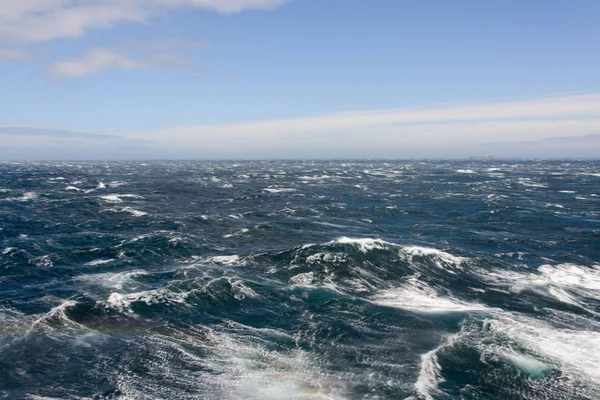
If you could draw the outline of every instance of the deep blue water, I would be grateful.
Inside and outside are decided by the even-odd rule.
[[[0,163],[0,398],[32,399],[600,399],[600,163],[596,161],[528,161],[472,160],[465,161],[339,162],[187,162]]]

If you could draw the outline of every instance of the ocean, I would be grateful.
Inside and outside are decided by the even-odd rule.
[[[0,163],[0,398],[23,399],[600,399],[600,162],[589,160],[522,161],[492,159],[448,161],[197,161]]]

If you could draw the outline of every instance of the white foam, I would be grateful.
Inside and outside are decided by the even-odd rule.
[[[254,290],[247,286],[239,279],[227,278],[227,279],[231,286],[233,295],[235,299],[239,300],[243,300],[246,298],[256,298],[260,297]]]
[[[9,201],[14,201],[23,202],[32,200],[36,200],[38,198],[38,194],[36,192],[30,191],[32,192],[26,192],[20,197],[13,197],[4,199],[4,200]]]
[[[600,385],[600,362],[598,362],[598,354],[600,354],[600,331],[559,329],[539,320],[515,314],[503,313],[485,322],[492,334],[506,336],[528,349],[534,354],[538,354],[540,358],[549,360],[544,363],[540,361],[520,363],[522,367],[542,368],[542,364],[552,363],[556,367],[561,369],[563,375],[568,376],[571,380],[592,382],[595,386]],[[517,358],[517,362],[524,361]]]
[[[49,255],[43,255],[45,256],[36,257],[30,260],[29,263],[34,265],[37,267],[41,268],[45,268],[52,267],[53,263]]]
[[[90,266],[95,266],[107,264],[112,262],[116,260],[114,259],[98,259],[86,263],[85,265]]]
[[[370,299],[373,303],[385,306],[392,307],[419,313],[442,313],[457,312],[480,311],[489,310],[483,304],[465,302],[450,296],[442,297],[433,289],[421,283],[416,278],[411,278],[407,284],[398,288],[392,288],[381,291],[376,294]]]
[[[119,187],[127,184],[127,182],[119,181],[112,181],[105,185],[112,188],[114,188]]]
[[[547,265],[543,265],[538,268],[539,272],[544,279],[553,284],[565,287],[572,287],[584,289],[591,291],[600,291],[600,265],[595,265],[589,268],[573,264],[560,264],[555,266]]]
[[[132,207],[123,207],[121,210],[121,211],[129,213],[134,216],[137,217],[145,216],[149,213],[145,212],[131,208]]]
[[[378,250],[382,250],[387,248],[392,245],[385,241],[380,239],[364,238],[354,238],[342,237],[330,243],[350,244],[358,247],[361,252],[366,253],[369,251],[377,249]]]
[[[452,346],[456,342],[466,333],[462,329],[461,331],[453,335],[448,336],[438,347],[422,355],[421,356],[420,371],[414,386],[418,394],[427,400],[434,400],[442,393],[438,388],[439,384],[445,381],[441,374],[442,369],[438,361],[437,353],[446,347]]]
[[[244,228],[240,230],[230,234],[226,234],[221,237],[225,238],[230,238],[242,235],[249,232],[249,230],[248,228]]]
[[[332,382],[329,374],[321,371],[309,352],[297,349],[292,351],[282,352],[271,350],[262,345],[262,339],[256,340],[256,333],[254,327],[247,330],[243,329],[235,334],[221,333],[214,336],[216,344],[213,356],[207,362],[213,365],[214,369],[224,372],[221,379],[224,392],[222,398],[273,400],[285,399],[310,400],[308,399],[339,400],[347,398],[339,387]]]
[[[529,178],[518,178],[518,183],[524,186],[528,187],[543,188],[547,188],[548,186],[547,184],[536,182],[534,181]]]
[[[310,271],[312,272],[302,273],[291,277],[289,281],[292,283],[302,285],[309,285],[313,283],[315,279],[315,277],[314,272]]]
[[[114,208],[110,208],[101,210],[101,212],[105,212],[124,213],[128,213],[135,217],[139,217],[143,216],[148,215],[148,213],[138,210],[134,209],[131,207],[112,207]]]
[[[456,171],[456,173],[467,174],[475,174],[476,172],[472,170],[469,169],[463,170],[464,169],[460,169]]]
[[[498,350],[498,355],[510,361],[514,365],[518,368],[525,372],[532,377],[539,377],[543,376],[546,371],[550,369],[548,365],[531,356],[520,353],[512,349],[507,348],[503,348]]]
[[[108,306],[123,312],[133,313],[130,307],[132,303],[138,302],[142,302],[148,305],[170,303],[177,303],[184,304],[186,298],[189,293],[187,292],[173,292],[163,288],[127,294],[123,294],[115,292],[110,295],[106,302]]]
[[[126,286],[130,287],[135,282],[131,279],[137,276],[143,276],[149,274],[143,270],[135,270],[133,271],[124,272],[113,274],[115,273],[106,273],[82,275],[73,279],[77,281],[82,281],[91,284],[113,289],[122,290]]]
[[[207,261],[213,262],[219,264],[230,266],[239,265],[243,263],[242,258],[238,255],[230,255],[228,256],[218,256],[212,257]]]
[[[113,194],[109,195],[105,195],[99,197],[107,202],[114,203],[122,203],[124,198],[125,199],[141,199],[142,197],[138,195],[132,194]]]
[[[291,188],[266,188],[262,190],[266,191],[264,192],[275,193],[280,193],[293,192],[297,191],[297,189]]]
[[[577,297],[587,297],[600,300],[600,265],[586,267],[574,264],[560,264],[556,265],[541,265],[535,273],[508,271],[493,271],[480,275],[485,280],[510,285],[510,291],[519,293],[528,289],[542,295],[550,296],[562,302],[578,306],[587,310]],[[593,310],[588,310],[594,314]]]
[[[324,252],[320,252],[310,256],[306,258],[306,263],[311,264],[315,264],[324,262],[327,263],[342,263],[347,261],[346,254],[342,253]]]
[[[74,186],[69,186],[71,185],[65,187],[66,192],[67,191],[80,191],[82,190]]]
[[[59,321],[65,328],[90,331],[88,330],[90,329],[70,319],[66,314],[66,309],[75,306],[78,302],[71,300],[67,300],[56,306],[46,313],[42,314],[41,316],[34,320],[29,329],[28,332],[34,329],[43,329],[52,331],[56,330],[47,322],[54,321]]]
[[[404,247],[400,250],[401,255],[408,256],[410,262],[414,262],[415,257],[426,257],[434,262],[435,265],[439,268],[451,272],[447,267],[462,269],[462,264],[468,259],[461,257],[455,256],[449,253],[437,249],[418,246],[410,246]]]

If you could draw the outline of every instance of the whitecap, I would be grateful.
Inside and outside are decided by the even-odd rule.
[[[90,266],[95,266],[107,264],[112,262],[116,260],[114,259],[98,259],[86,263],[85,265]]]
[[[18,249],[14,247],[8,247],[4,249],[1,254],[4,255],[6,255],[13,252],[17,251]]]
[[[354,238],[342,237],[330,243],[350,244],[358,247],[361,252],[366,253],[372,250],[383,250],[389,247],[391,244],[385,241],[380,239],[364,238]]]
[[[78,303],[73,300],[67,300],[56,306],[46,313],[43,314],[33,321],[28,331],[29,332],[35,329],[41,329],[53,331],[56,329],[49,322],[54,321],[59,322],[62,326],[70,329],[83,330],[89,331],[90,329],[72,320],[67,316],[66,311],[69,308],[74,306]]]
[[[126,294],[116,293],[118,292],[111,293],[106,301],[106,305],[122,312],[134,313],[130,306],[136,302],[142,302],[148,305],[171,303],[175,303],[184,304],[189,292],[173,292],[163,288],[145,291]]]
[[[230,266],[239,265],[243,263],[243,259],[238,255],[230,255],[228,256],[217,256],[209,258],[208,261],[211,262],[224,265]]]
[[[441,375],[442,366],[440,366],[437,355],[438,352],[445,348],[453,345],[463,336],[468,333],[462,330],[455,334],[447,336],[443,342],[436,348],[426,353],[421,355],[421,360],[419,374],[415,383],[414,386],[418,394],[426,400],[433,400],[439,397],[441,393],[438,386],[446,380]]]
[[[35,200],[38,198],[38,194],[36,192],[30,191],[32,192],[26,192],[20,197],[13,197],[4,199],[2,200],[11,201],[16,201],[20,202],[31,201]]]
[[[112,181],[108,183],[107,182],[106,186],[113,188],[119,187],[127,184],[127,182],[121,181]]]
[[[574,381],[587,381],[597,387],[600,383],[600,363],[598,363],[598,354],[600,354],[600,332],[580,329],[576,330],[561,328],[557,328],[536,319],[515,314],[502,313],[491,319],[486,320],[486,326],[491,334],[505,336],[525,347],[534,355],[537,362],[517,359],[517,362],[524,361],[520,367],[539,369],[544,367],[540,364],[553,366],[560,369],[563,375]],[[514,363],[515,358],[509,355]],[[541,357],[545,362],[537,360]],[[493,347],[492,351],[498,351]]]
[[[412,262],[416,261],[415,258],[420,257],[425,257],[433,261],[438,268],[443,269],[451,273],[455,273],[447,268],[447,267],[462,269],[462,264],[468,259],[461,257],[455,256],[449,253],[437,249],[418,246],[407,246],[400,249],[400,254],[408,257],[408,261]]]
[[[587,308],[578,297],[587,297],[600,300],[600,265],[586,267],[574,264],[560,264],[556,265],[541,265],[536,272],[524,272],[496,270],[481,274],[481,278],[489,282],[510,285],[511,292],[518,293],[528,290],[547,296],[568,304],[576,305],[592,313],[596,312]]]
[[[113,207],[115,208],[110,208],[101,210],[101,212],[105,212],[124,213],[128,213],[135,217],[139,217],[144,216],[149,214],[146,212],[134,209],[131,207]]]
[[[542,377],[546,371],[550,369],[548,365],[542,362],[531,356],[525,355],[509,349],[504,349],[499,352],[499,355],[509,360],[518,368],[525,372],[529,376],[535,378]]]
[[[421,283],[415,278],[411,278],[406,285],[396,288],[391,288],[380,291],[370,298],[370,301],[376,304],[410,311],[420,313],[440,313],[457,312],[480,311],[488,310],[487,306],[477,303],[471,303],[459,300],[451,296],[441,296],[433,289]]]
[[[145,270],[135,270],[134,271],[130,271],[118,273],[105,273],[82,275],[74,278],[75,281],[79,281],[96,286],[100,286],[113,289],[121,290],[126,286],[130,286],[135,283],[132,279],[138,276],[149,275]]]
[[[114,203],[120,203],[124,201],[122,200],[128,198],[133,199],[141,199],[142,197],[138,195],[132,194],[112,194],[110,195],[106,195],[100,196],[100,198],[107,202]]]
[[[293,192],[297,191],[297,189],[291,188],[266,188],[262,190],[269,193],[280,193]]]
[[[314,272],[310,271],[312,272],[302,273],[294,276],[289,279],[290,282],[295,284],[304,285],[308,285],[312,284],[315,280],[315,277]]]
[[[272,350],[262,344],[262,339],[257,340],[255,331],[242,331],[238,333],[220,333],[213,336],[216,343],[213,356],[206,360],[215,370],[222,371],[221,385],[224,391],[222,398],[274,400],[278,399],[317,400],[340,400],[348,398],[340,387],[333,382],[331,375],[321,370],[311,354],[305,351],[297,349],[289,352],[280,352]]]

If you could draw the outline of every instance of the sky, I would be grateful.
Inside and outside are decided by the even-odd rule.
[[[0,159],[270,159],[293,158],[446,158],[489,155],[496,157],[598,157],[600,149],[600,1],[589,0],[163,0],[0,0]]]

